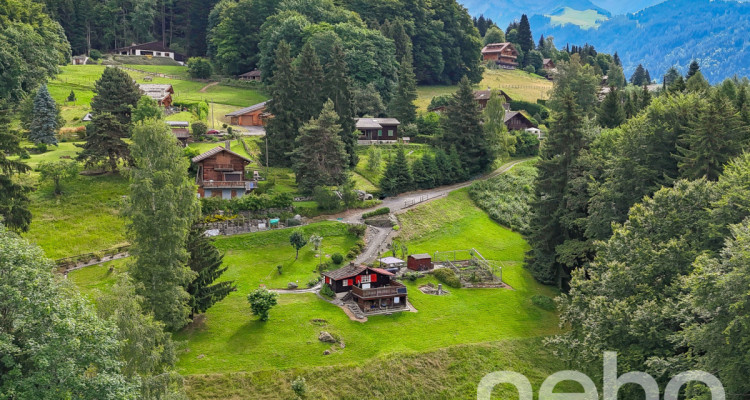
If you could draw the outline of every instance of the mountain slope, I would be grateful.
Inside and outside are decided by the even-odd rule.
[[[614,15],[618,15],[637,12],[649,7],[663,2],[665,0],[632,0],[628,1],[616,0],[592,0],[596,5],[611,12]]]
[[[530,19],[534,35],[553,36],[558,47],[562,47],[566,44],[592,44],[600,51],[611,53],[617,51],[622,59],[626,74],[630,74],[640,62],[650,70],[652,77],[657,78],[674,64],[684,72],[692,59],[698,60],[707,79],[714,83],[736,74],[741,76],[750,75],[750,44],[747,40],[750,35],[750,3],[733,1],[685,0],[670,0],[634,14],[617,16],[604,22],[596,29],[582,29],[574,25],[557,26],[547,17],[535,16]]]
[[[598,6],[589,0],[459,0],[469,11],[470,14],[476,16],[483,14],[493,20],[503,29],[514,20],[520,20],[521,14],[532,15],[547,15],[557,13],[566,7],[579,11],[594,10],[604,15],[609,16],[609,11]]]

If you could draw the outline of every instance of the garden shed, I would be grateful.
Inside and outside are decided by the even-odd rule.
[[[410,270],[419,271],[425,271],[433,269],[432,259],[429,254],[424,253],[422,254],[413,254],[408,256],[407,261],[407,266]]]

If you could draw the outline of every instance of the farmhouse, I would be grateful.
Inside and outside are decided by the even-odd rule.
[[[267,101],[235,111],[224,116],[230,118],[230,124],[240,126],[264,126],[268,118],[270,118],[270,114],[266,112]]]
[[[261,80],[261,71],[254,69],[253,71],[247,72],[238,76],[239,80],[260,82]]]
[[[174,90],[171,84],[139,84],[141,91],[147,96],[156,101],[158,105],[166,108],[171,107],[172,101],[172,95],[174,94]]]
[[[220,197],[224,199],[229,199],[243,196],[257,187],[258,183],[245,179],[245,167],[252,161],[230,150],[230,142],[226,141],[225,147],[218,146],[193,158],[192,162],[198,164],[198,168],[196,176],[196,183],[199,187],[198,196],[202,198],[213,197]]]
[[[485,108],[492,95],[492,90],[488,88],[487,90],[480,90],[474,92],[474,99],[479,105],[481,110]],[[508,94],[501,90],[494,91],[504,98],[503,106],[508,112],[510,109],[510,103],[512,100]]]
[[[171,128],[172,132],[179,141],[185,146],[190,138],[189,126],[189,122],[185,121],[166,121],[166,124]]]
[[[398,311],[407,309],[407,288],[399,282],[392,280],[394,275],[386,270],[359,265],[349,264],[348,266],[332,271],[323,272],[324,283],[329,285],[335,293],[349,293],[354,301],[363,312],[392,311]]]
[[[184,56],[175,52],[167,47],[160,41],[154,41],[152,42],[137,44],[134,43],[129,46],[114,49],[110,52],[113,54],[133,56],[167,57],[179,61],[184,61]]]
[[[359,140],[380,141],[396,141],[398,138],[398,129],[400,122],[394,118],[358,118],[356,121],[356,128],[360,133]]]
[[[525,130],[531,128],[537,128],[537,126],[532,122],[523,114],[517,111],[509,111],[511,112],[506,112],[504,121],[507,128],[511,131]]]
[[[518,53],[513,44],[508,42],[503,43],[494,43],[486,45],[481,51],[484,61],[494,61],[497,66],[506,69],[515,69],[518,65],[517,61]]]
[[[85,55],[80,55],[78,56],[73,56],[72,59],[72,64],[75,65],[86,65],[89,59],[89,57]]]
[[[433,268],[432,260],[430,255],[425,253],[421,254],[413,254],[408,256],[407,261],[407,266],[410,270],[419,271],[423,271],[432,270]]]

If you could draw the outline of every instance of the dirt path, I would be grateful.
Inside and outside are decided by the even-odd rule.
[[[204,93],[208,90],[207,89],[211,87],[219,84],[219,82],[212,82],[210,83],[199,90],[199,92]]]

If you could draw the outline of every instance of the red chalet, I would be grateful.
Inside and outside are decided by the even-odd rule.
[[[498,67],[508,69],[515,69],[518,65],[517,61],[518,53],[513,44],[507,42],[502,43],[494,43],[486,45],[481,51],[484,61],[494,61]]]
[[[245,179],[245,167],[252,161],[230,150],[228,140],[225,147],[218,146],[192,159],[192,162],[198,164],[198,170],[196,176],[196,182],[199,187],[198,192],[199,197],[222,197],[224,200],[243,196],[257,187],[256,182]]]
[[[408,256],[407,262],[407,266],[410,270],[419,271],[427,271],[433,269],[433,265],[429,254],[413,254]]]
[[[351,264],[336,270],[323,272],[324,283],[329,285],[335,293],[344,293],[349,292],[361,310],[365,312],[390,311],[407,310],[407,288],[399,282],[392,280],[394,274],[383,269],[367,267],[368,266]]]

